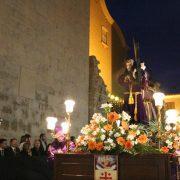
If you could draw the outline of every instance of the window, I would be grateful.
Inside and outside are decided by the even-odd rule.
[[[167,111],[169,109],[175,109],[175,103],[173,102],[167,102],[165,103]]]

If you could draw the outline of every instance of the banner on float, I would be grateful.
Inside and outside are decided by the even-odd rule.
[[[95,155],[94,158],[94,179],[97,180],[118,180],[118,156],[114,155]]]

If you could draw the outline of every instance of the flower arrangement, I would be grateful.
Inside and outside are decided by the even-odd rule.
[[[76,141],[77,151],[85,152],[100,153],[110,154],[115,153],[119,153],[126,152],[132,154],[142,153],[150,151],[151,148],[149,144],[149,139],[145,129],[142,125],[129,124],[131,117],[124,111],[120,114],[111,111],[113,104],[106,104],[102,104],[101,109],[102,107],[103,113],[95,113],[92,118],[89,125],[84,126],[81,130],[81,134]]]
[[[180,121],[178,121],[177,124],[166,124],[163,132],[161,138],[162,144],[161,151],[164,153],[175,153],[176,151],[180,149]]]

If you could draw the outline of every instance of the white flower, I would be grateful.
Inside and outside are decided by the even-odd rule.
[[[131,118],[131,116],[124,111],[122,111],[122,119],[125,120],[129,121]]]
[[[168,145],[172,145],[173,144],[170,140],[166,140],[166,142]]]
[[[116,147],[116,144],[114,142],[110,144],[112,146],[110,147],[114,147],[112,148]]]
[[[120,135],[117,131],[114,135],[115,138],[120,137]]]
[[[107,119],[103,117],[102,119],[101,117],[101,120],[103,123],[107,121]]]
[[[92,118],[93,120],[100,119],[102,118],[102,114],[100,113],[94,113]]]
[[[169,131],[171,130],[171,126],[170,125],[166,125],[165,128],[168,132]]]
[[[119,127],[120,130],[122,135],[125,134],[125,131],[123,127]]]
[[[116,123],[119,128],[120,125],[120,120],[117,120]]]
[[[128,127],[131,129],[137,129],[138,125],[133,124]]]
[[[171,145],[166,146],[170,149],[172,149],[174,147]]]
[[[93,131],[92,135],[96,136],[97,134],[97,132],[95,131]]]
[[[113,133],[113,131],[109,131],[109,135],[110,137]]]
[[[103,129],[103,128],[99,130],[103,133],[107,132]]]
[[[107,142],[111,144],[112,142],[113,144],[113,141],[110,137],[109,139],[108,137]]]
[[[131,143],[134,147],[135,144],[135,141],[131,141]]]
[[[111,147],[110,146],[106,146],[105,145],[104,150],[110,151],[111,149]]]
[[[102,104],[101,107],[102,109],[107,108],[112,108],[113,107],[111,103],[104,103],[106,104]]]
[[[103,136],[102,134],[100,138],[103,142],[104,141],[106,137],[103,133]]]
[[[132,135],[128,135],[127,138],[129,140],[133,140],[134,138],[134,136]]]
[[[134,144],[138,144],[138,140],[136,139],[134,143]]]
[[[87,142],[86,141],[82,141],[81,145],[82,144],[84,146],[88,145],[87,144]]]
[[[140,135],[140,130],[137,130],[136,133],[138,135]]]
[[[87,135],[89,133],[89,129],[85,128],[82,128],[81,131],[81,133]]]

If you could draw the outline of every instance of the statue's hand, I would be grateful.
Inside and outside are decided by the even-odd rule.
[[[133,78],[136,79],[136,74],[137,70],[135,69],[134,68],[133,74]]]
[[[127,82],[131,82],[131,79],[129,75],[127,75],[126,77],[125,75],[124,82],[129,83]]]

